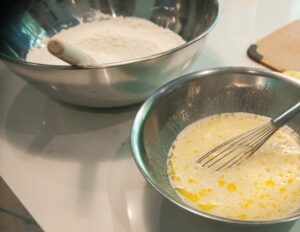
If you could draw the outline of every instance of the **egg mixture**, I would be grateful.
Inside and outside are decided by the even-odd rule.
[[[262,220],[278,218],[292,212],[299,207],[300,201],[300,138],[291,128],[284,126],[279,130],[251,157],[245,160],[238,166],[219,171],[201,167],[196,162],[201,156],[223,142],[246,131],[268,122],[270,118],[247,113],[226,113],[212,116],[200,120],[186,127],[177,137],[170,149],[168,159],[168,170],[170,182],[178,195],[186,202],[197,209],[216,215],[229,218],[245,220]]]

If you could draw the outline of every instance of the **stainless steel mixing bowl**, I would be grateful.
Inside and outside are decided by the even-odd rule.
[[[198,55],[206,37],[216,23],[219,15],[219,7],[218,0],[130,0],[126,1],[120,0],[105,0],[93,1],[46,0],[42,1],[30,0],[18,0],[1,3],[0,12],[0,42],[0,57],[9,68],[27,82],[51,97],[62,101],[84,106],[99,107],[108,107],[128,105],[142,101],[163,84],[175,78],[190,67]],[[183,37],[188,43],[171,50],[143,58],[126,62],[108,64],[90,68],[81,69],[68,66],[58,66],[25,62],[27,52],[37,44],[42,44],[42,36],[52,36],[61,30],[79,24],[78,17],[82,17],[84,21],[92,20],[96,10],[109,15],[136,16],[150,20],[161,26],[169,28]]]
[[[212,115],[227,112],[246,112],[273,117],[299,101],[300,97],[300,81],[289,78],[277,73],[252,68],[234,67],[229,67],[225,68],[219,68],[192,73],[172,81],[165,85],[154,93],[142,106],[138,112],[133,125],[131,139],[133,155],[137,165],[141,172],[149,183],[164,196],[179,206],[200,216],[222,222],[254,226],[285,222],[294,220],[300,218],[300,211],[294,213],[279,219],[266,221],[242,221],[219,217],[197,210],[182,201],[176,194],[169,182],[167,171],[167,155],[170,147],[176,136],[183,128],[199,119]],[[300,133],[300,114],[287,124],[298,133]]]

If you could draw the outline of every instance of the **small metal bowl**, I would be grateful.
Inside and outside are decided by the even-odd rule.
[[[174,140],[180,131],[188,125],[202,118],[212,115],[227,112],[246,112],[273,117],[299,101],[300,97],[300,81],[288,77],[278,73],[251,68],[235,67],[228,67],[206,70],[189,74],[172,81],[160,88],[149,98],[144,103],[138,112],[133,125],[131,136],[131,143],[134,158],[138,167],[145,178],[153,187],[165,197],[182,208],[207,219],[211,219],[216,221],[221,222],[251,226],[264,225],[293,221],[300,218],[300,211],[296,212],[279,219],[260,221],[246,221],[229,219],[209,214],[193,208],[181,200],[176,194],[169,182],[167,170],[167,157],[169,149]],[[287,124],[299,134],[300,132],[300,114]]]
[[[169,81],[177,77],[191,66],[197,57],[203,45],[206,36],[216,24],[219,14],[219,7],[218,0],[203,0],[189,1],[175,0],[165,1],[131,0],[125,1],[121,0],[81,1],[56,1],[52,0],[42,1],[31,0],[27,1],[18,0],[13,3],[8,2],[1,5],[0,50],[0,59],[14,72],[27,82],[51,97],[66,102],[83,106],[98,107],[111,107],[128,105],[143,101],[159,87]],[[92,21],[96,10],[114,16],[134,16],[147,19],[161,26],[169,28],[180,35],[188,42],[171,50],[139,59],[102,65],[90,68],[76,68],[69,66],[48,65],[26,62],[25,58],[29,50],[37,44],[41,44],[41,38],[46,35],[51,37],[61,30],[79,24],[78,17],[83,18],[84,21]]]

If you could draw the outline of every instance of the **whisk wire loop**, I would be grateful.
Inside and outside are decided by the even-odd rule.
[[[244,140],[248,139],[248,135],[250,139],[251,138],[253,137],[250,137],[256,135],[257,132],[262,130],[267,127],[268,127],[268,125],[264,125],[258,128],[255,128],[240,135],[229,140],[228,141],[221,144],[210,151],[208,152],[197,160],[197,163],[200,163],[207,158],[216,151],[219,151],[218,155],[219,154],[220,156],[223,152],[228,151],[227,147],[230,146],[231,149],[229,150],[234,150],[235,148],[235,146],[237,146],[243,142]],[[213,156],[206,162],[202,164],[205,165],[214,160],[218,156]],[[235,144],[236,141],[239,141],[239,144]],[[221,149],[224,148],[223,150]]]
[[[202,166],[205,167],[210,168],[215,166],[217,171],[221,170],[225,168],[229,168],[239,164],[245,159],[252,155],[266,140],[268,140],[277,129],[276,125],[272,121],[269,123],[261,126],[257,128],[255,128],[240,135],[231,139],[208,152],[197,160],[197,164],[202,163]],[[222,162],[220,166],[216,167],[222,160],[227,160],[223,164]]]
[[[267,131],[266,134],[260,135],[262,136],[253,141],[252,142],[251,146],[249,146],[249,149],[245,151],[243,150],[238,153],[239,154],[233,157],[233,158],[216,169],[217,171],[221,170],[225,168],[228,168],[239,165],[242,162],[249,157],[259,149],[275,132],[277,130],[276,127],[271,127],[270,130]]]
[[[277,130],[291,119],[298,113],[300,112],[300,101],[293,106],[284,112],[276,118],[268,123],[261,126],[253,129],[231,139],[221,144],[205,154],[196,161],[198,165],[199,163],[203,167],[211,168],[212,167],[218,171],[223,169],[232,167],[240,164],[244,160],[248,158],[260,148]]]

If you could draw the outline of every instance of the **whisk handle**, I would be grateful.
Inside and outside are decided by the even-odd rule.
[[[287,110],[275,119],[274,118],[273,122],[277,127],[280,127],[284,125],[292,118],[298,113],[300,112],[300,102],[299,102]]]

